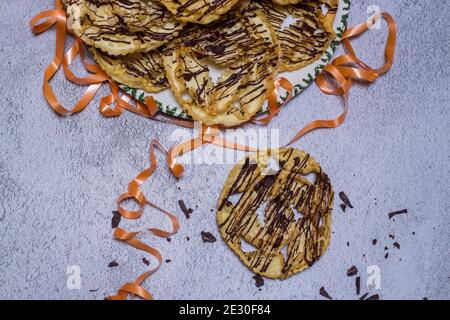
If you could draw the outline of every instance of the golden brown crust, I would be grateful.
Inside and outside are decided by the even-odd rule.
[[[238,11],[229,13],[218,21],[207,27],[194,26],[184,31],[178,41],[171,43],[163,54],[163,59],[166,69],[166,74],[172,89],[180,105],[195,119],[207,125],[221,124],[229,127],[238,125],[251,119],[261,108],[269,92],[273,89],[273,81],[278,70],[279,56],[279,47],[275,40],[273,31],[261,7],[254,3],[241,6]],[[211,77],[213,68],[220,69],[220,76],[215,83]]]
[[[66,0],[65,3],[70,25],[74,33],[87,44],[95,47],[111,55],[124,55],[137,52],[148,52],[175,38],[184,26],[184,22],[177,21],[167,9],[154,0]]]
[[[335,37],[333,25],[338,6],[338,2],[334,0],[306,1],[296,2],[298,4],[292,4],[278,5],[269,0],[265,0],[261,2],[265,10],[266,14],[274,29],[281,48],[282,56],[281,71],[295,71],[319,59],[328,48]],[[324,14],[321,7],[325,3],[328,11]],[[288,25],[284,25],[288,19],[293,19],[292,24]]]
[[[162,62],[161,53],[158,49],[145,53],[136,53],[124,56],[110,56],[93,47],[90,47],[90,51],[93,57],[98,64],[111,78],[119,83],[133,88],[142,89],[148,92],[154,93],[170,88],[165,73],[164,66]]]
[[[284,279],[313,265],[325,252],[330,242],[331,220],[334,193],[328,177],[313,158],[302,151],[291,148],[281,148],[283,149],[263,151],[246,158],[233,168],[225,184],[219,200],[217,212],[217,221],[221,235],[228,245],[252,271],[268,278]],[[263,206],[264,217],[260,218],[256,210]],[[252,250],[246,252],[243,248],[244,243],[252,246]],[[267,164],[278,163],[279,167],[269,169]],[[312,172],[316,175],[315,181],[310,181],[309,176]]]
[[[160,0],[162,4],[166,6],[168,10],[172,12],[175,16],[175,17],[181,21],[199,24],[208,24],[219,19],[223,15],[232,9],[240,0],[168,0]]]

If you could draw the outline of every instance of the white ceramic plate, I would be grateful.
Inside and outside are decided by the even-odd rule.
[[[303,68],[293,72],[282,73],[280,76],[284,77],[290,81],[294,86],[294,94],[295,96],[299,94],[314,81],[317,75],[321,73],[324,68],[332,59],[337,47],[341,41],[343,33],[346,29],[351,0],[340,0],[339,6],[334,23],[334,29],[336,34],[336,38],[332,42],[330,46],[320,59]],[[170,116],[186,119],[190,119],[190,118],[177,102],[175,97],[169,89],[156,94],[150,94],[143,90],[121,85],[121,89],[139,101],[144,102],[146,97],[152,95],[155,99],[160,111]],[[278,97],[281,103],[286,97],[287,93],[283,93],[286,95]],[[267,111],[267,101],[260,112],[263,112]]]

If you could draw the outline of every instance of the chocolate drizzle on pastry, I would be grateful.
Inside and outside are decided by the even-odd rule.
[[[234,168],[227,181],[219,201],[217,217],[220,231],[224,240],[240,257],[243,262],[254,272],[270,278],[285,278],[312,266],[323,254],[329,245],[332,206],[334,194],[328,177],[320,168],[319,164],[306,153],[292,148],[282,148],[279,152],[272,150],[267,153],[260,153],[245,160]],[[280,169],[274,174],[265,175],[264,170],[271,157],[279,162]],[[253,251],[245,252],[242,248],[243,241],[254,247]],[[306,176],[313,172],[317,177],[312,183]],[[264,214],[263,220],[257,215],[258,208],[263,208]],[[233,204],[230,199],[237,195],[239,199]]]
[[[333,23],[338,7],[338,2],[334,0],[302,1],[298,4],[284,5],[278,5],[268,0],[263,0],[262,4],[265,10],[266,14],[274,29],[281,47],[282,55],[282,62],[281,71],[293,71],[301,68],[320,58],[330,45],[335,36],[333,29]],[[289,18],[293,19],[292,25],[284,25]],[[323,13],[322,6],[324,4],[328,6],[327,12]]]
[[[179,21],[163,6],[154,0],[66,0],[65,5],[73,31],[79,37],[86,43],[99,49],[111,55],[124,55],[137,52],[146,52],[157,48],[176,37],[186,23]]]
[[[182,21],[203,24],[208,24],[218,19],[222,15],[228,12],[232,7],[240,1],[238,0],[161,0],[161,3],[167,7],[177,18]]]
[[[183,31],[179,38],[167,46],[163,56],[167,77],[178,101],[189,113],[194,119],[202,121],[205,125],[223,124],[227,126],[234,126],[249,120],[260,110],[266,98],[268,92],[272,90],[274,77],[278,70],[279,58],[279,48],[269,22],[265,16],[262,8],[256,3],[248,3],[231,12],[206,28],[199,26],[192,26]],[[211,76],[213,66],[221,71],[219,78],[214,82]]]

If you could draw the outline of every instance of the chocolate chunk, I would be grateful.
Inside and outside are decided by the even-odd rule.
[[[188,241],[190,241],[190,237],[187,236],[186,239]]]
[[[366,299],[367,300],[379,300],[379,296],[380,295],[376,294],[374,295],[373,295]]]
[[[358,295],[360,294],[361,284],[361,279],[358,275],[358,277],[356,277],[355,282],[356,290],[356,294]]]
[[[348,248],[349,246],[350,248],[350,243],[349,242],[346,243]]]
[[[400,244],[397,242],[396,241],[393,245],[395,248],[400,249]]]
[[[173,260],[168,259],[165,260],[166,263],[169,263]]]
[[[119,266],[119,264],[114,260],[112,261],[108,264],[108,267],[111,268]]]
[[[216,238],[209,232],[202,231],[201,234],[202,239],[204,243],[209,242],[207,243],[212,243],[216,242]]]
[[[348,205],[348,207],[353,209],[353,207],[351,203],[348,198],[348,197],[344,192],[340,192],[339,195],[340,198],[347,207]]]
[[[384,257],[385,257],[386,260],[389,256],[389,253],[386,253]]]
[[[169,237],[166,238],[167,242],[171,242],[171,238]]]
[[[347,206],[344,204],[340,204],[340,207],[345,214],[346,210]]]
[[[372,242],[373,245],[376,245],[377,243],[377,239],[373,239]]]
[[[143,258],[142,261],[145,265],[149,266],[150,265],[150,261],[145,258]]]
[[[388,214],[389,218],[390,219],[391,219],[396,216],[399,215],[408,213],[407,209],[404,209],[402,210],[391,212]]]
[[[368,292],[366,293],[359,298],[359,300],[365,300],[366,298],[369,294]]]
[[[119,212],[117,211],[112,211],[113,215],[111,222],[111,225],[113,229],[117,228],[119,225],[121,220],[121,216]]]
[[[388,247],[386,245],[384,249],[386,252],[388,249]]]
[[[190,219],[190,216],[193,211],[191,208],[187,208],[187,207],[184,201],[183,200],[179,200],[178,203],[180,208],[184,214],[186,218],[186,219]]]
[[[323,286],[322,288],[321,286],[320,291],[320,295],[330,300],[334,300],[333,299],[328,293]]]
[[[347,276],[350,277],[355,276],[358,272],[358,268],[357,270],[356,266],[353,265],[350,269],[347,270]]]
[[[261,275],[260,275],[258,274],[252,277],[255,281],[255,284],[257,288],[259,288],[264,285],[264,277],[263,279]]]

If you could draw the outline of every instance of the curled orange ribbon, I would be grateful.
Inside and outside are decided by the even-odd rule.
[[[119,196],[117,200],[118,211],[125,219],[138,219],[143,215],[145,207],[148,205],[163,213],[170,221],[172,225],[172,231],[167,231],[155,228],[149,228],[148,231],[157,236],[166,238],[177,233],[180,227],[178,219],[172,214],[147,200],[144,194],[141,190],[141,186],[150,178],[157,168],[157,162],[155,153],[155,149],[158,148],[164,152],[167,157],[168,153],[157,140],[153,140],[150,145],[150,167],[142,172],[133,180],[129,183],[127,192]],[[130,232],[118,227],[114,233],[115,239],[123,241],[137,249],[146,252],[156,258],[158,262],[156,267],[142,274],[133,282],[126,284],[119,289],[117,295],[108,298],[112,300],[122,300],[127,299],[129,295],[139,297],[146,300],[154,299],[148,291],[142,287],[142,283],[150,276],[160,268],[163,260],[161,253],[156,249],[136,239],[140,232]],[[138,203],[139,207],[138,211],[131,211],[124,209],[121,205],[124,201],[132,199]]]

